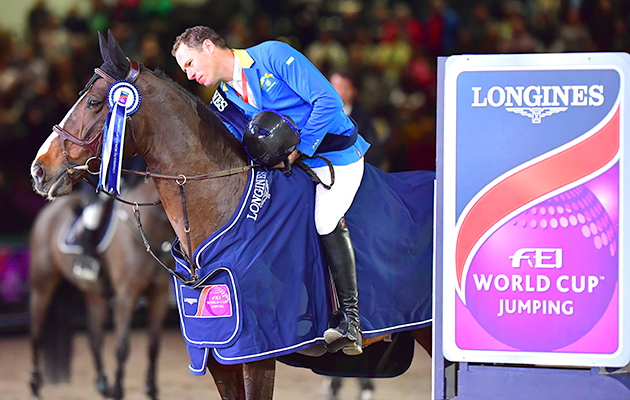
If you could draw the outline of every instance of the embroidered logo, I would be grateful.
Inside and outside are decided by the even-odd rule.
[[[207,318],[232,317],[232,304],[228,286],[224,284],[218,284],[205,287],[200,291],[188,288],[182,288],[187,290],[182,291],[184,314],[185,317],[200,318]],[[187,294],[184,296],[184,291]]]
[[[272,74],[268,73],[267,73],[262,77],[260,79],[260,86],[262,90],[268,91],[274,86],[275,86],[277,82]]]
[[[267,179],[267,170],[257,170],[254,185],[253,193],[249,207],[248,211],[247,218],[252,219],[256,221],[258,217],[258,214],[263,207],[266,202],[271,196],[269,190],[269,183]]]
[[[215,90],[211,101],[213,105],[217,108],[219,112],[223,112],[228,105],[227,101],[223,98],[219,92],[219,90]]]

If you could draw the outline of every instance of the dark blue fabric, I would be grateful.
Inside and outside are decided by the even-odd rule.
[[[212,99],[208,105],[221,119],[224,124],[231,124],[242,135],[249,121],[249,118],[245,116],[241,110],[231,101],[227,97],[219,85],[215,91]]]
[[[250,180],[237,211],[227,225],[209,238],[195,253],[202,279],[195,291],[175,281],[181,324],[192,362],[191,372],[204,374],[205,349],[211,347],[214,357],[223,364],[247,362],[288,354],[322,341],[331,309],[329,279],[313,218],[315,185],[303,170],[297,168],[289,178],[280,171],[257,168],[250,172]],[[366,164],[363,182],[346,217],[356,252],[361,322],[365,337],[415,329],[431,323],[433,189],[434,173],[421,171],[404,173],[388,174]],[[191,319],[191,303],[199,305],[203,302],[203,291],[216,290],[211,285],[223,288],[223,303],[218,306],[222,315]],[[188,264],[178,255],[179,242],[173,247],[179,273],[189,276]]]
[[[315,154],[319,154],[327,152],[335,151],[344,150],[348,148],[353,145],[356,141],[358,136],[358,130],[355,122],[355,128],[350,136],[331,134],[333,133],[327,133],[321,143],[316,150]]]

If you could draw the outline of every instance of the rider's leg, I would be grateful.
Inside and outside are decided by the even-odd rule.
[[[349,232],[343,217],[351,205],[362,178],[365,160],[361,159],[355,163],[344,166],[335,166],[335,183],[331,189],[327,189],[320,185],[316,186],[315,219],[316,225],[335,286],[336,293],[339,301],[341,314],[336,314],[331,320],[332,324],[324,334],[324,338],[330,351],[337,351],[342,348],[347,355],[357,355],[362,353],[361,341],[362,337],[358,308],[358,296],[355,259],[353,247]],[[314,168],[315,173],[326,183],[330,182],[330,172],[328,167]]]
[[[84,227],[83,235],[81,239],[82,254],[75,260],[75,274],[87,280],[95,280],[98,274],[100,267],[100,263],[97,258],[96,239],[96,233],[101,223],[104,212],[104,201],[99,196],[96,200],[89,204],[83,209],[82,216],[82,220]]]

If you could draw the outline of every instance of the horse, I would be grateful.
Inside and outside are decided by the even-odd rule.
[[[77,217],[77,213],[87,202],[87,193],[75,191],[70,195],[49,203],[40,211],[33,224],[29,240],[30,258],[30,324],[32,352],[32,367],[30,385],[33,396],[39,397],[42,384],[40,353],[43,349],[46,378],[53,383],[69,380],[70,374],[72,323],[77,299],[72,297],[71,284],[84,294],[86,308],[86,325],[96,373],[96,388],[104,397],[123,398],[124,367],[129,353],[129,338],[135,305],[141,295],[147,295],[147,326],[149,341],[149,361],[144,390],[151,399],[157,399],[156,366],[159,351],[160,337],[169,305],[169,277],[146,251],[138,233],[131,207],[114,203],[108,233],[99,246],[99,258],[102,264],[101,273],[95,281],[82,279],[73,272],[73,264],[79,253],[66,246],[69,250],[62,251],[66,233]],[[105,325],[109,315],[109,298],[112,291],[115,302],[113,308],[117,364],[113,386],[108,385],[102,359]],[[174,234],[161,207],[151,207],[145,214],[145,229],[151,230],[150,243],[154,248],[172,242]],[[155,186],[150,182],[139,183],[125,191],[125,195],[139,203],[157,201]]]
[[[107,97],[111,84],[124,79],[142,93],[142,103],[134,114],[128,115],[125,139],[122,145],[123,157],[136,153],[144,157],[148,166],[147,176],[152,177],[165,210],[179,241],[183,258],[190,257],[209,236],[227,224],[237,209],[248,180],[247,172],[251,165],[241,143],[227,130],[218,117],[198,99],[161,74],[149,70],[132,60],[128,60],[110,32],[107,42],[99,32],[99,40],[104,62],[89,82],[74,105],[41,147],[31,166],[31,174],[34,190],[41,195],[51,199],[69,194],[74,184],[97,157],[103,138],[102,130],[108,117]],[[220,395],[225,399],[272,399],[275,375],[275,356],[235,364],[219,363],[215,357],[204,357],[205,367],[212,375]],[[414,338],[430,355],[431,351],[431,326],[425,326],[412,331]],[[364,347],[383,338],[383,336],[363,338]],[[188,277],[172,272],[182,282]]]

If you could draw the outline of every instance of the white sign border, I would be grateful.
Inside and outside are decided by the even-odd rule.
[[[437,184],[442,190],[442,215],[436,215],[436,222],[442,226],[442,253],[437,258],[442,262],[443,284],[442,290],[443,348],[443,355],[451,361],[470,362],[484,362],[594,367],[598,366],[621,367],[627,364],[630,358],[630,318],[624,314],[630,309],[627,292],[630,287],[630,274],[626,274],[622,266],[627,264],[625,248],[630,245],[624,231],[628,223],[625,211],[630,205],[630,198],[624,195],[630,188],[630,183],[626,178],[626,159],[630,150],[625,146],[626,116],[630,110],[630,105],[626,98],[628,91],[626,78],[630,72],[630,55],[626,53],[572,53],[568,54],[478,55],[451,56],[446,60],[444,76],[443,159],[441,163],[443,182]],[[575,69],[613,69],[619,71],[620,83],[619,101],[621,105],[620,126],[620,161],[619,244],[619,346],[616,352],[612,354],[472,350],[458,348],[455,339],[455,298],[456,294],[455,259],[455,238],[456,216],[455,197],[456,173],[455,168],[456,154],[457,77],[464,72],[522,70],[532,70]]]

